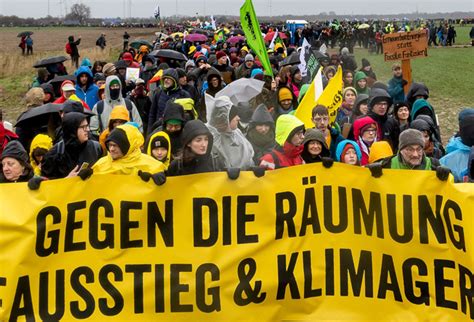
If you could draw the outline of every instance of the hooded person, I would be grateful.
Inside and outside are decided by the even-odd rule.
[[[439,159],[443,157],[445,153],[444,149],[441,144],[436,138],[434,132],[435,134],[435,127],[430,117],[426,115],[420,115],[417,119],[410,123],[410,128],[416,129],[423,133],[423,137],[425,141],[424,151],[427,157],[433,157]]]
[[[55,98],[54,88],[52,84],[46,83],[42,84],[40,86],[43,90],[44,94],[43,103],[45,104],[54,102]]]
[[[146,89],[146,84],[144,80],[140,78],[138,78],[135,83],[135,87],[130,94],[129,98],[134,104],[136,106],[143,124],[144,133],[147,133],[148,125],[148,117],[151,106],[151,100]]]
[[[24,148],[19,141],[13,140],[8,143],[3,150],[0,157],[1,166],[0,177],[0,183],[27,182],[33,177],[34,173],[32,168],[28,161],[28,154]]]
[[[48,135],[44,134],[37,134],[31,143],[29,155],[30,163],[35,175],[40,176],[41,174],[41,161],[43,160],[44,156],[53,146],[52,139]]]
[[[201,98],[200,106],[198,111],[199,117],[203,122],[207,122],[207,111],[206,107],[205,94],[207,94],[213,97],[221,90],[225,87],[223,86],[222,77],[219,71],[214,68],[210,68],[207,73],[206,80],[207,88]]]
[[[441,164],[451,169],[455,179],[455,182],[464,182],[468,173],[468,163],[470,151],[474,145],[474,108],[469,108],[459,112],[459,135],[451,138],[446,147],[447,154],[439,160]]]
[[[176,176],[201,173],[223,171],[224,167],[223,161],[217,154],[212,152],[213,142],[213,136],[207,126],[201,120],[193,120],[186,123],[183,130],[182,141],[183,148],[177,158],[171,161],[170,165],[167,172],[167,176]]]
[[[92,107],[96,104],[99,99],[97,94],[99,87],[95,85],[93,75],[91,69],[87,66],[81,66],[75,73],[76,79],[75,92],[77,96],[89,106]]]
[[[91,110],[88,104],[81,99],[76,95],[76,89],[74,83],[71,81],[67,80],[62,83],[60,88],[61,96],[52,103],[57,104],[62,104],[66,102],[68,100],[72,100],[76,101],[81,102],[81,103],[85,109]]]
[[[148,121],[148,134],[154,129],[153,125],[158,121],[162,121],[167,102],[171,100],[182,98],[191,98],[190,94],[179,86],[178,77],[177,71],[173,68],[169,68],[164,71],[162,76],[160,80],[160,88],[155,91],[152,97],[152,104],[150,110]]]
[[[138,52],[135,56],[135,61],[139,63],[141,63],[143,58],[148,55],[149,51],[150,51],[148,47],[149,46],[143,45],[142,44],[139,48]]]
[[[358,145],[357,142],[350,140],[343,140],[337,145],[336,152],[336,160],[339,162],[352,165],[359,165],[362,158],[362,154]]]
[[[89,140],[89,126],[87,120],[88,116],[82,113],[72,112],[64,115],[62,122],[62,140],[55,144],[52,149],[48,151],[44,157],[41,164],[41,175],[50,179],[63,178],[68,176],[77,175],[78,169],[84,163],[88,163],[91,167],[102,155],[102,150],[99,143],[95,141]]]
[[[109,153],[105,156],[98,160],[96,164],[92,168],[94,174],[109,174],[132,175],[140,175],[144,172],[151,174],[163,173],[165,169],[163,163],[146,154],[141,152],[141,148],[144,143],[144,138],[136,126],[130,123],[126,123],[118,126],[112,131],[106,140],[107,149]]]
[[[198,119],[198,114],[194,106],[195,105],[195,101],[191,98],[181,98],[183,99],[178,99],[174,100],[174,102],[182,106],[184,110],[186,122],[194,119]]]
[[[276,124],[275,135],[277,146],[269,153],[263,156],[259,166],[269,170],[279,169],[280,168],[304,164],[304,161],[301,156],[304,148],[303,142],[304,138],[304,123],[293,115],[285,114],[278,117]]]
[[[141,132],[143,129],[143,124],[138,110],[133,102],[126,98],[123,98],[122,93],[122,85],[119,78],[116,76],[110,76],[106,78],[105,93],[105,99],[97,102],[92,111],[95,115],[91,117],[90,124],[91,132],[95,135],[99,136],[101,132],[105,130],[110,118],[110,115],[115,106],[125,106],[129,113],[130,121],[137,123]]]
[[[114,108],[110,114],[110,117],[107,128],[100,134],[99,138],[99,142],[103,151],[107,151],[106,145],[105,143],[107,138],[112,130],[118,126],[126,123],[130,121],[130,119],[128,111],[125,106],[120,105],[115,107]]]
[[[266,154],[270,153],[276,145],[275,136],[275,122],[273,118],[267,108],[264,104],[260,104],[255,110],[251,118],[247,132],[246,136],[247,140],[251,143],[254,151],[254,156],[253,158],[255,163],[258,164],[261,158]]]
[[[303,159],[307,164],[311,163],[322,162],[324,158],[330,158],[330,152],[327,146],[326,140],[322,132],[316,129],[309,129],[305,132],[303,144],[304,145],[304,149],[301,155]]]
[[[370,87],[377,81],[377,78],[372,68],[370,63],[366,58],[362,58],[362,66],[360,70],[361,71],[367,76],[367,86]]]
[[[252,145],[245,137],[238,127],[240,118],[238,114],[238,109],[227,96],[221,96],[215,99],[214,107],[208,121],[208,126],[213,136],[213,144],[212,148],[213,152],[219,155],[224,162],[226,169],[233,168],[238,168],[242,170],[248,170],[254,166],[253,156],[254,152]]]
[[[420,115],[425,115],[429,116],[432,120],[432,122],[435,126],[435,130],[434,133],[433,133],[437,141],[441,142],[441,138],[439,126],[434,108],[432,106],[426,99],[421,98],[415,100],[412,105],[410,113],[410,122],[412,122],[417,119]]]
[[[141,69],[140,78],[144,80],[146,86],[150,80],[151,80],[158,70],[156,63],[156,60],[154,56],[148,54],[148,55],[144,56],[141,62],[142,67]]]
[[[161,126],[157,127],[153,132],[163,131],[168,134],[171,144],[171,153],[173,157],[177,155],[179,151],[182,147],[182,133],[186,120],[183,107],[175,102],[171,100],[167,102],[166,107]]]
[[[367,84],[367,76],[364,72],[360,71],[359,71],[355,73],[354,78],[354,88],[356,89],[357,93],[357,95],[363,94],[367,94],[368,96],[370,88],[369,87]]]
[[[171,142],[169,136],[166,132],[162,131],[157,132],[152,134],[149,139],[147,144],[146,153],[154,158],[159,161],[163,163],[166,171],[169,166],[172,159],[171,148]]]
[[[386,141],[377,141],[372,144],[369,155],[368,162],[370,164],[381,161],[382,159],[393,156],[393,152],[391,147],[389,143]]]
[[[394,119],[388,117],[388,111],[392,103],[391,97],[388,92],[382,89],[378,88],[373,88],[370,92],[368,103],[369,111],[367,115],[377,122],[377,140],[384,140],[388,141],[391,145],[393,150],[395,151],[398,145],[398,138],[400,131],[398,124]]]
[[[140,65],[136,62],[134,61],[133,54],[129,52],[124,52],[122,56],[122,60],[126,62],[127,66],[127,67],[134,68],[140,68]]]
[[[413,82],[410,86],[410,87],[406,95],[406,101],[410,104],[410,108],[416,100],[421,98],[427,100],[429,97],[429,90],[425,84]]]
[[[353,124],[356,119],[363,116],[367,115],[368,111],[368,102],[369,96],[365,94],[361,94],[359,95],[358,95],[354,103],[353,109],[352,110],[352,114],[349,122]]]
[[[377,141],[377,123],[370,117],[366,116],[358,119],[354,121],[353,127],[354,135],[355,140],[359,146],[362,154],[360,161],[360,165],[364,166],[369,163],[369,159],[370,151],[372,144]]]

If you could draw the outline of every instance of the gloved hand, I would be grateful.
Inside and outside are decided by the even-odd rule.
[[[142,171],[143,170],[139,170],[138,173],[138,175],[143,181],[148,182],[152,176],[151,173]]]
[[[252,167],[251,169],[256,177],[259,178],[264,176],[265,174],[265,168],[259,167]]]
[[[83,181],[89,178],[93,173],[93,172],[92,168],[88,168],[90,167],[83,169],[79,171],[78,175]]]
[[[42,177],[35,176],[30,179],[29,180],[27,185],[30,190],[38,190],[40,186],[42,181],[47,180],[46,178]]]
[[[157,172],[159,173],[152,174],[151,177],[154,183],[159,186],[163,185],[166,181],[166,176],[164,172]]]
[[[436,175],[438,179],[442,181],[446,181],[448,178],[450,173],[451,173],[450,169],[444,166],[438,166],[436,169]]]
[[[330,168],[333,166],[334,160],[331,158],[327,157],[323,157],[321,158],[322,162],[322,163],[324,167],[329,169]]]
[[[372,176],[376,178],[378,178],[382,176],[383,172],[382,168],[382,164],[377,162],[375,163],[369,164],[364,167],[368,168],[370,171]]]
[[[236,180],[239,177],[240,173],[240,168],[229,168],[225,171],[227,171],[228,178],[232,180]]]

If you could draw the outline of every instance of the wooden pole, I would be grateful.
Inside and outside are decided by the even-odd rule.
[[[402,75],[403,79],[407,81],[407,83],[404,87],[404,91],[406,95],[408,91],[412,82],[412,75],[410,59],[405,59],[407,60],[402,60]]]

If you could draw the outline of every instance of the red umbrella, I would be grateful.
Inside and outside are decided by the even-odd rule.
[[[190,34],[184,37],[184,38],[186,41],[195,42],[204,42],[208,40],[208,37],[206,35],[200,34],[194,33],[196,34]]]
[[[226,42],[227,42],[231,44],[235,44],[239,42],[240,41],[245,41],[245,37],[243,36],[233,36],[229,38],[228,38]]]
[[[264,38],[265,41],[269,42],[273,39],[275,32],[270,32],[266,34]],[[279,32],[279,37],[282,39],[287,39],[287,35],[285,33],[281,32]]]

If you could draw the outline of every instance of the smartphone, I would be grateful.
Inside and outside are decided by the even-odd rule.
[[[89,163],[87,162],[83,162],[79,170],[80,171],[85,169],[89,167]]]

